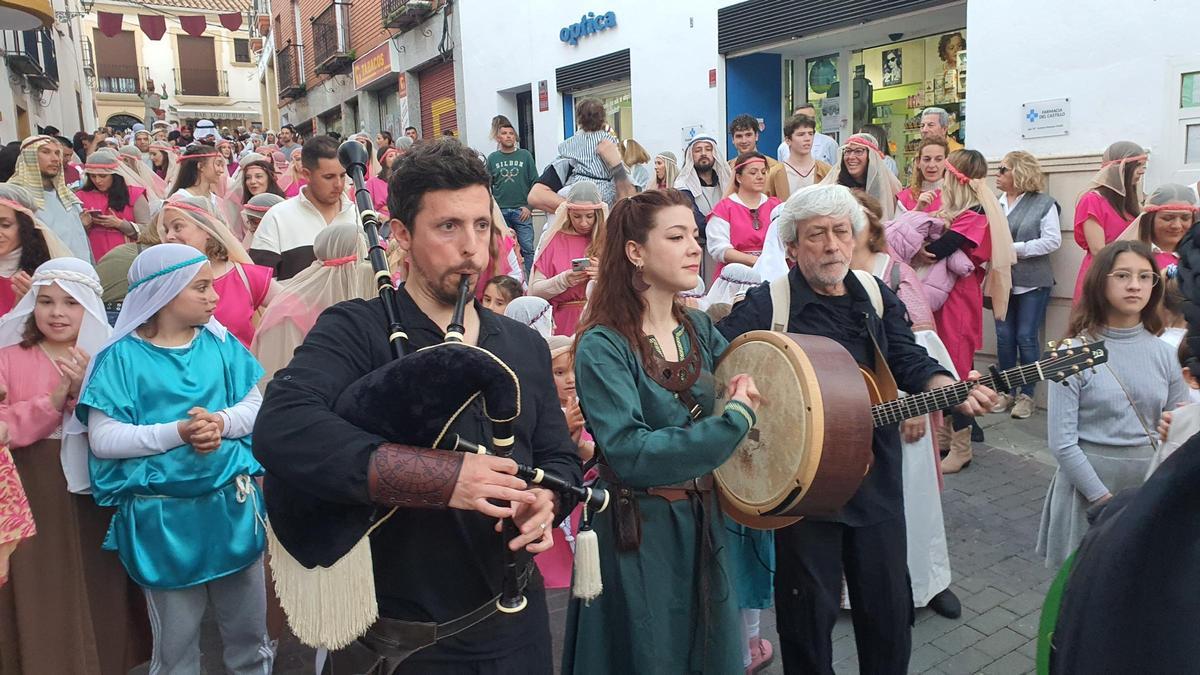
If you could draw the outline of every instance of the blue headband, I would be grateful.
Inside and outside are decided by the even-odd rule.
[[[129,285],[127,293],[131,293],[136,288],[154,279],[189,266],[207,261],[208,259],[204,254],[199,256],[171,265],[134,282]]]

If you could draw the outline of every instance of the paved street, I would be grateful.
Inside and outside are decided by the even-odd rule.
[[[1034,551],[1041,506],[1053,468],[1045,447],[1045,416],[1041,413],[1028,420],[1018,421],[996,414],[983,419],[988,442],[975,445],[975,460],[964,473],[947,477],[943,501],[955,591],[963,602],[962,619],[947,620],[924,608],[917,612],[910,672],[955,675],[970,673],[1007,674],[1031,672],[1034,668],[1036,630],[1043,598],[1051,575]],[[857,657],[848,613],[844,613],[834,632],[835,670],[840,673],[858,673]],[[312,672],[313,653],[291,640],[284,640],[275,671],[281,675],[306,675]],[[550,604],[556,658],[560,654],[567,593],[558,590],[551,595]],[[205,643],[207,673],[221,673],[219,640],[212,622],[208,622]],[[763,612],[763,635],[774,638],[774,613]],[[778,662],[763,672],[775,675],[783,672]]]

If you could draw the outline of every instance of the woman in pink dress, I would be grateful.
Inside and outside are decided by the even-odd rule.
[[[32,289],[0,323],[0,388],[8,394],[0,405],[0,419],[9,429],[12,458],[39,528],[36,536],[20,543],[9,559],[9,582],[0,591],[0,672],[93,675],[126,672],[149,657],[149,630],[143,596],[127,575],[116,553],[101,549],[114,509],[99,506],[90,494],[87,437],[68,428],[91,353],[99,349],[110,334],[96,273],[88,263],[73,257],[55,258],[38,267],[32,277]]]
[[[1200,208],[1197,203],[1197,196],[1188,186],[1177,184],[1165,184],[1160,186],[1150,195],[1142,212],[1121,238],[1136,238],[1150,246],[1160,270],[1179,262],[1177,250],[1179,243],[1195,222]]]
[[[138,225],[150,222],[150,208],[145,188],[129,184],[118,171],[120,166],[117,154],[109,150],[100,150],[89,155],[83,167],[86,175],[85,185],[76,194],[83,206],[83,219],[94,260],[99,260],[112,249],[136,239]]]
[[[719,276],[726,263],[739,263],[752,267],[757,261],[763,250],[765,237],[773,212],[781,203],[778,198],[764,194],[768,169],[765,156],[757,152],[741,153],[734,161],[733,179],[725,197],[715,204],[708,218],[706,229],[707,250],[716,262],[715,275]]]
[[[574,334],[576,325],[586,305],[586,282],[596,278],[599,266],[598,253],[602,249],[607,209],[595,184],[583,180],[571,187],[566,200],[557,208],[553,221],[542,234],[534,256],[528,294],[545,299],[552,305],[555,334],[569,336]]]
[[[382,168],[374,150],[370,135],[363,133],[353,135],[352,139],[360,143],[366,148],[370,160],[367,168],[364,186],[371,196],[373,208],[381,215],[381,219],[386,221],[389,217],[387,204],[388,186],[387,181],[380,177]],[[353,202],[354,198],[354,189],[352,183],[348,188],[348,196]]]
[[[269,304],[280,288],[273,278],[273,268],[253,264],[245,250],[226,225],[206,207],[206,201],[193,198],[175,198],[164,203],[158,222],[159,236],[164,243],[177,243],[189,245],[207,255],[213,270],[214,279],[213,286],[219,297],[214,316],[249,349],[255,335],[254,314]]]
[[[1001,319],[1005,318],[1011,285],[1011,268],[1016,258],[1007,219],[995,196],[986,185],[987,163],[982,154],[972,149],[952,152],[945,163],[946,179],[942,192],[943,208],[938,214],[950,227],[936,240],[928,244],[913,260],[928,263],[943,259],[960,250],[966,253],[975,267],[972,273],[959,277],[940,309],[934,315],[937,331],[957,372],[962,376],[972,371],[975,352],[982,346],[984,278],[989,277],[988,291],[994,314]],[[943,473],[954,473],[970,462],[970,419],[956,415],[950,440],[951,452],[942,466]]]
[[[50,231],[36,219],[33,197],[28,191],[17,185],[0,183],[0,316],[9,312],[20,298],[29,290],[32,274],[39,265],[54,257],[72,256],[70,250]]]
[[[289,198],[297,196],[301,188],[308,182],[303,176],[302,157],[302,149],[298,148],[292,151],[289,161],[285,191],[285,197]],[[284,182],[285,181],[281,181],[281,186]]]
[[[934,214],[942,208],[941,194],[945,170],[944,164],[949,151],[947,141],[942,138],[924,139],[918,147],[913,171],[909,186],[897,195],[900,208],[906,211],[918,210]]]
[[[1075,206],[1074,239],[1085,252],[1078,274],[1073,298],[1078,301],[1082,288],[1082,282],[1093,256],[1123,233],[1131,221],[1140,214],[1140,181],[1145,172],[1148,155],[1142,147],[1133,142],[1121,141],[1112,144],[1104,151],[1101,168],[1091,181],[1092,189],[1082,195]]]

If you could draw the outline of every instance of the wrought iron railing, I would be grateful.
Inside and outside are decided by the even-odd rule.
[[[46,90],[56,90],[59,76],[56,52],[51,31],[45,27],[37,30],[21,31],[0,31],[0,48],[3,52],[5,60],[13,71],[25,76],[36,87]]]
[[[275,57],[275,67],[280,99],[293,99],[302,96],[305,90],[302,68],[303,64],[303,50],[301,46],[292,44],[284,47],[277,51]]]
[[[173,70],[175,85],[175,90],[178,95],[191,96],[228,96],[227,72],[213,68],[181,68]]]
[[[404,31],[412,28],[419,24],[431,15],[444,4],[444,0],[381,0],[381,15],[383,26],[389,28],[396,28]]]
[[[316,73],[337,72],[348,66],[350,61],[350,33],[349,4],[340,0],[335,1],[312,20],[313,52]]]

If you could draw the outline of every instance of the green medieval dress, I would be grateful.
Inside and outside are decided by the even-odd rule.
[[[588,604],[574,598],[569,606],[562,673],[636,673],[640,675],[696,673],[742,673],[742,629],[725,524],[713,491],[702,497],[671,501],[644,493],[643,488],[673,485],[708,474],[731,455],[753,423],[753,413],[741,403],[729,403],[720,415],[712,415],[715,402],[712,369],[727,343],[704,313],[688,311],[702,354],[702,375],[689,390],[704,410],[700,419],[689,424],[689,413],[680,400],[645,374],[640,358],[624,337],[605,327],[593,327],[580,338],[575,361],[578,397],[589,428],[611,471],[632,489],[641,511],[642,542],[636,551],[619,552],[614,545],[613,508],[594,517],[593,526],[598,537],[604,592]],[[693,349],[682,325],[674,333],[682,355]],[[709,540],[707,547],[699,535],[705,524]]]

